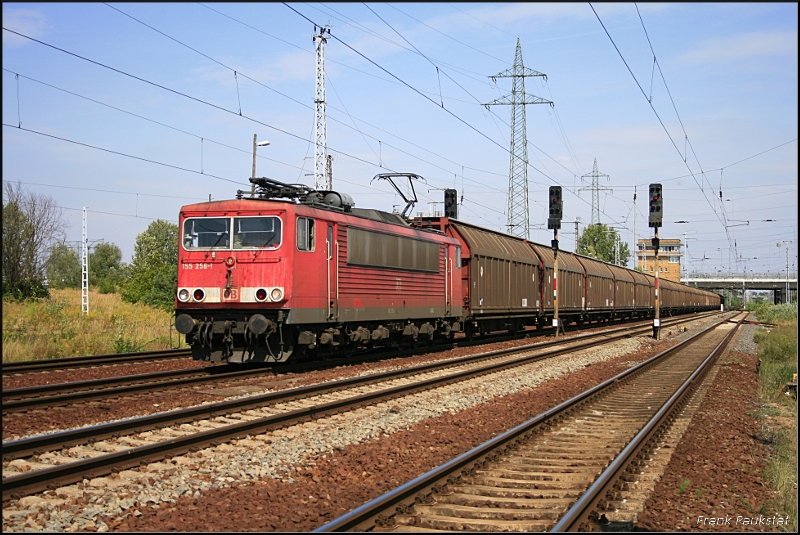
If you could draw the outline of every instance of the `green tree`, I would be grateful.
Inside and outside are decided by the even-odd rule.
[[[178,226],[163,220],[157,220],[150,224],[146,230],[137,236],[133,257],[129,270],[129,278],[121,285],[121,295],[124,300],[134,303],[139,302],[168,310],[174,306],[174,299],[177,280],[177,262],[179,238]]]
[[[61,209],[53,198],[23,190],[21,183],[5,182],[3,186],[2,261],[3,296],[15,298],[42,297],[47,296],[47,290],[42,284],[49,263],[51,245],[63,241],[66,225],[62,218]]]
[[[630,252],[627,244],[620,239],[618,232],[614,229],[603,224],[593,224],[586,227],[579,237],[577,253],[610,263],[614,263],[618,255],[619,265],[625,266],[630,258]],[[617,255],[617,248],[620,249]]]
[[[124,275],[124,266],[122,262],[122,253],[119,247],[112,243],[100,243],[94,247],[94,249],[89,256],[89,280],[91,285],[95,285],[99,287],[101,293],[113,293],[117,285],[122,282]]]
[[[47,272],[48,283],[50,287],[57,288],[77,288],[81,286],[81,263],[77,252],[64,244],[57,244],[52,247]]]

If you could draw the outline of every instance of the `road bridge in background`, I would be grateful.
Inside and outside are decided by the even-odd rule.
[[[713,291],[729,290],[740,291],[752,290],[773,291],[775,304],[787,302],[787,296],[790,302],[797,301],[797,272],[791,272],[787,275],[786,271],[782,273],[778,272],[772,273],[727,274],[719,273],[712,274],[704,273],[691,273],[681,278],[681,283],[696,287]]]

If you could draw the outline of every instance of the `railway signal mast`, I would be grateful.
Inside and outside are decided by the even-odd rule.
[[[561,226],[561,222],[563,215],[563,207],[562,188],[559,186],[551,186],[549,189],[549,206],[548,229],[554,229],[554,238],[552,242],[552,246],[554,255],[553,282],[553,293],[554,309],[553,326],[555,330],[555,336],[557,337],[560,326],[559,319],[557,286],[558,272],[558,231]]]
[[[315,128],[314,189],[318,191],[330,191],[332,187],[332,178],[329,167],[330,163],[327,152],[327,138],[326,115],[324,49],[325,44],[330,36],[330,25],[320,28],[318,34],[316,24],[313,38],[316,51],[316,71],[315,104]]]
[[[649,227],[655,228],[655,236],[652,241],[654,249],[655,277],[655,316],[653,326],[653,336],[656,340],[659,339],[660,323],[659,298],[659,268],[658,257],[659,245],[658,228],[662,226],[663,216],[663,205],[662,188],[661,184],[654,183],[649,185]]]
[[[82,231],[81,252],[81,312],[88,315],[89,311],[89,286],[88,282],[89,268],[89,250],[88,243],[87,220],[87,207],[83,207]]]

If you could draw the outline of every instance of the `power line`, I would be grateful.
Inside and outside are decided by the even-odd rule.
[[[106,215],[144,219],[152,221],[156,221],[160,220],[178,224],[176,220],[166,220],[162,218],[150,218],[142,216],[127,214],[123,214],[108,212],[92,210],[86,209],[87,212],[99,214]],[[57,207],[66,210],[74,211],[78,211],[82,212],[84,210],[82,208],[80,209],[62,206]]]
[[[3,70],[34,82],[63,92],[94,103],[120,112],[185,134],[224,147],[251,155],[251,152],[246,150],[231,146],[221,142],[202,136],[187,131],[120,108],[54,85],[20,74],[5,68]],[[298,169],[302,168],[285,162],[264,156],[259,155],[257,157],[270,161]]]
[[[52,184],[24,181],[20,180],[20,182],[25,184],[42,186],[59,188],[101,192],[141,196],[178,199],[185,199],[206,200],[203,198],[197,198],[185,196],[174,196],[154,194],[122,191],[80,187],[74,186],[68,186]]]
[[[351,115],[345,109],[344,113],[353,119],[387,134],[426,152],[453,164],[469,170],[498,176],[506,176],[504,174],[468,166],[450,159],[432,151],[413,142],[403,138],[369,122]],[[200,3],[200,5],[216,13],[251,29],[289,45],[309,53],[310,51],[279,38],[262,30],[228,15]],[[453,173],[453,171],[444,168],[438,165],[428,161],[388,143],[355,128],[362,136],[365,135],[378,142],[406,155],[416,159],[420,161],[449,173]],[[326,57],[326,60],[351,69],[363,74],[374,77],[386,82],[390,82],[399,85],[406,85],[405,83],[382,78],[332,59]],[[575,174],[558,161],[534,144],[530,143],[535,149],[541,152],[571,174]],[[395,42],[384,38],[380,35],[373,32],[367,29],[361,29],[369,34],[383,39],[405,50],[409,50]],[[464,178],[465,181],[477,184],[486,185],[471,179]],[[348,128],[352,127],[332,118],[334,121],[338,122]],[[507,126],[510,126],[501,118],[498,119]],[[489,110],[493,118],[498,116]],[[331,107],[331,109],[342,112],[341,110]],[[301,105],[310,108],[308,105],[301,103]],[[320,10],[313,5],[308,6]],[[438,62],[444,65],[449,65],[443,62]],[[307,17],[303,17],[308,21],[311,21]],[[328,8],[337,13],[339,13],[329,7]],[[294,102],[299,102],[293,99]],[[347,24],[347,22],[341,21]]]
[[[501,145],[496,141],[451,111],[446,108],[443,108],[432,99],[422,92],[397,76],[345,42],[340,38],[334,34],[330,34],[332,38],[336,40],[361,57],[373,65],[402,83],[405,86],[435,105],[479,135],[499,147],[504,151],[510,153],[509,149]],[[319,24],[310,19],[289,5],[284,2],[285,6],[310,23],[319,26]],[[559,185],[559,182],[534,166],[528,161],[526,164],[553,182]],[[577,198],[583,202],[588,204],[588,202],[576,195]]]
[[[407,39],[397,30],[391,25],[383,18],[379,15],[370,7],[366,4],[364,4],[369,10],[393,31],[412,47],[416,53],[423,57],[435,67],[437,71],[437,76],[440,71],[440,69],[436,62],[432,60]],[[534,144],[527,141],[527,137],[523,140],[526,145],[529,144],[537,150],[541,152],[551,160],[560,166],[571,174],[573,174],[572,171],[567,168],[557,160],[551,156],[543,150]],[[468,91],[460,84],[453,79],[447,72],[442,69],[441,72],[461,89],[466,93],[477,103],[483,106],[485,106],[478,98],[473,95]],[[511,127],[505,120],[496,115],[490,108],[488,113],[492,113],[493,117],[497,116],[499,120],[505,124],[506,126]],[[546,176],[546,173],[541,172]],[[497,59],[499,58],[494,58],[492,55],[493,59]],[[437,63],[443,63],[442,61]],[[527,163],[527,158],[525,160]],[[460,41],[456,41],[460,43]],[[569,151],[569,147],[567,150]],[[519,45],[519,39],[518,42]]]
[[[202,52],[141,21],[114,7],[109,5],[113,9],[175,42],[189,49],[214,62],[236,74],[238,74],[259,85],[276,93],[308,109],[314,109],[309,105],[304,103],[257,80],[229,66],[224,64]],[[352,120],[355,119],[374,128],[378,129],[401,140],[456,165],[462,165],[445,157],[410,142],[363,120],[353,116],[344,110],[344,114],[348,115]],[[411,157],[438,168],[449,173],[452,171],[425,160],[408,152],[388,144],[383,143]],[[366,134],[360,130],[334,118],[330,118],[334,121],[348,128],[354,129],[363,136],[365,135],[379,142],[381,141],[370,134]],[[492,174],[496,174],[494,172],[473,168],[469,168],[472,170]],[[237,22],[242,22],[230,17],[210,8],[208,8],[215,12]],[[249,25],[241,23],[253,29],[259,30]],[[261,32],[268,36],[275,37],[265,32]],[[336,111],[342,111],[332,107]],[[379,162],[378,167],[382,167]],[[238,114],[241,115],[241,109]]]
[[[637,78],[633,73],[630,67],[608,31],[591,3],[589,5],[600,23],[609,39],[642,93],[652,110],[679,155],[681,155],[680,151],[674,141],[672,137],[651,102],[648,98]],[[685,157],[681,157],[692,177],[706,199],[713,212],[717,215],[719,221],[725,229],[728,236],[729,245],[732,245],[731,238],[727,231],[727,226],[724,211],[723,218],[719,220],[719,215],[714,207],[708,199],[703,188],[688,165]]]
[[[446,108],[441,108],[436,102],[413,86],[409,84],[357,50],[332,33],[332,37],[352,51],[376,67],[394,78],[410,89],[441,109],[461,123],[473,131],[493,144],[508,152],[508,150],[493,139],[451,111]],[[284,5],[312,24],[319,25],[289,5],[284,2]],[[532,168],[546,177],[552,180],[547,174],[528,163]]]
[[[66,54],[129,77],[180,96],[190,99],[194,101],[243,118],[271,129],[302,141],[309,142],[309,140],[298,135],[237,112],[178,91],[104,64],[36,39],[7,28],[3,26],[3,29],[21,37],[25,38]],[[373,163],[339,150],[329,148],[329,150],[375,167],[381,167]]]
[[[84,143],[61,137],[49,134],[26,128],[20,127],[5,123],[1,125],[8,127],[67,142],[86,147],[146,162],[155,164],[174,169],[197,174],[240,185],[244,185],[244,183],[230,179],[177,166],[117,151]]]

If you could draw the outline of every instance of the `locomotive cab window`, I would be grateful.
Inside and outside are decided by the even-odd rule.
[[[238,217],[233,219],[234,230],[233,237],[233,249],[254,248],[276,248],[280,246],[281,242],[281,222],[280,218],[272,216],[266,216],[262,217]]]
[[[184,221],[183,230],[183,242],[184,248],[188,250],[218,248],[225,249],[230,247],[230,220],[227,218],[189,218]]]
[[[306,217],[297,217],[297,246],[299,251],[315,251],[315,227],[314,220]]]

